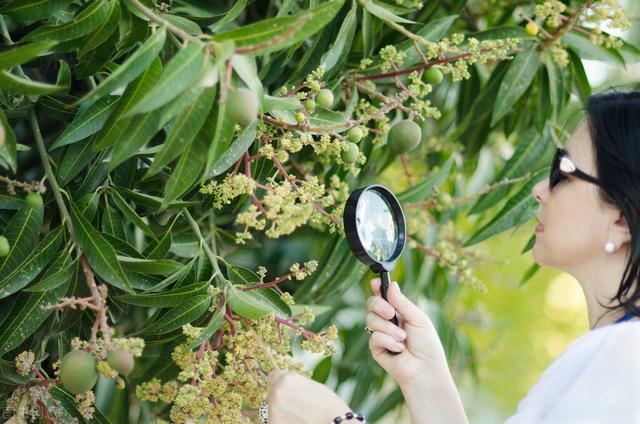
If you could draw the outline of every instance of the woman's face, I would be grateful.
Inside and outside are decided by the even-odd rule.
[[[548,177],[533,186],[532,195],[541,206],[538,218],[543,227],[543,231],[537,231],[533,254],[534,260],[540,265],[553,267],[567,271],[578,267],[603,254],[603,246],[608,240],[608,217],[605,213],[607,206],[599,197],[597,185],[568,175],[550,191]],[[564,147],[577,168],[588,174],[597,178],[595,162],[587,121],[583,119]]]

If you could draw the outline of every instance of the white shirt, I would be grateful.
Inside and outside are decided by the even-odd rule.
[[[503,424],[556,424],[589,424],[640,423],[640,321],[625,321],[619,323],[611,324],[589,331],[577,339],[544,371],[539,380],[528,392],[526,397],[519,403],[515,414]]]

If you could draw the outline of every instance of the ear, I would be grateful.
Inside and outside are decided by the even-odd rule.
[[[613,222],[611,230],[613,234],[612,235],[617,242],[616,244],[620,245],[628,243],[631,241],[631,233],[626,219],[622,211],[618,210],[617,209],[615,221]]]

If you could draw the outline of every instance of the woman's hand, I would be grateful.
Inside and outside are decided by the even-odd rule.
[[[349,406],[329,388],[322,384],[296,373],[278,370],[270,372],[267,379],[268,389],[268,424],[304,423],[323,424],[331,422],[336,417],[350,411]]]
[[[371,279],[371,287],[376,296],[371,296],[367,301],[368,314],[366,320],[367,327],[373,331],[369,341],[369,347],[373,357],[395,380],[403,389],[419,387],[426,389],[432,384],[437,385],[438,381],[430,381],[450,376],[443,347],[433,324],[426,314],[401,293],[398,285],[395,281],[391,283],[387,292],[388,302],[380,296],[380,278]],[[389,321],[397,312],[399,327]],[[394,355],[388,351],[401,352]]]

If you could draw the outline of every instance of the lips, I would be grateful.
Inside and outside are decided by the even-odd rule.
[[[535,230],[536,232],[540,232],[544,231],[544,227],[539,218],[536,218],[539,224],[537,226]]]

